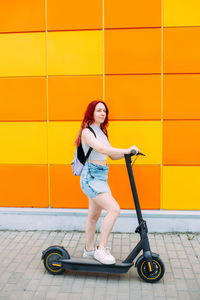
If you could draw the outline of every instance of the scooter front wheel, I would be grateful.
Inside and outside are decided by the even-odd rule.
[[[51,274],[55,275],[62,274],[65,270],[62,266],[62,264],[58,261],[62,258],[62,254],[59,250],[55,249],[52,249],[45,254],[44,259],[44,265],[47,271]]]
[[[165,268],[164,264],[160,258],[158,257],[152,257],[153,268],[153,272],[151,273],[150,274],[146,266],[146,260],[144,256],[140,261],[137,266],[137,270],[139,275],[143,280],[147,282],[152,283],[159,281],[163,276],[165,272]]]

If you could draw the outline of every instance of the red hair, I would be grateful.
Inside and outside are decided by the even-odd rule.
[[[81,129],[80,129],[77,137],[74,144],[78,147],[80,145],[82,130],[88,126],[88,124],[91,125],[94,121],[94,116],[93,116],[95,108],[98,103],[103,103],[106,109],[106,117],[104,123],[103,122],[100,126],[103,131],[107,137],[108,139],[107,125],[108,127],[108,115],[109,111],[107,106],[104,101],[99,100],[95,100],[91,102],[90,102],[85,112],[83,120],[81,125]]]

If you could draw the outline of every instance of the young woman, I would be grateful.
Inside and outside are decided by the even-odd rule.
[[[107,130],[108,122],[108,108],[104,101],[92,101],[88,106],[85,113],[81,128],[75,143],[77,147],[81,143],[86,156],[90,146],[93,148],[83,168],[80,179],[80,183],[82,190],[87,196],[89,199],[89,204],[88,215],[86,223],[86,245],[84,251],[83,257],[94,258],[104,264],[114,264],[116,261],[109,251],[107,245],[109,235],[120,212],[120,208],[117,202],[113,197],[107,181],[108,173],[107,156],[114,160],[124,158],[124,154],[129,154],[134,149],[137,153],[141,151],[135,146],[125,149],[113,148],[109,143]],[[96,229],[96,224],[100,216],[102,209],[106,210],[107,213],[103,220],[100,238],[100,242],[96,249],[94,247],[94,241]],[[89,125],[94,130],[96,137],[94,135],[87,127]]]

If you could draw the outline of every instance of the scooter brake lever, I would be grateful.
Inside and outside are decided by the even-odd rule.
[[[146,156],[146,155],[140,152],[139,152],[135,155],[139,155]]]

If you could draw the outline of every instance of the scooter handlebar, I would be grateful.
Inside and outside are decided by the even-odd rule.
[[[135,155],[136,151],[133,149],[129,155],[131,156]],[[139,151],[136,155],[136,156],[140,155],[144,156],[146,155],[140,152]]]

